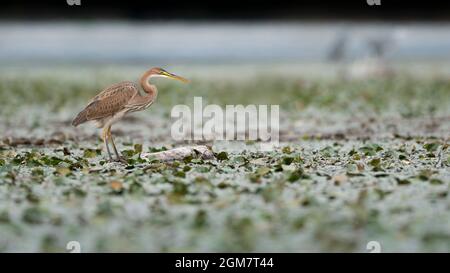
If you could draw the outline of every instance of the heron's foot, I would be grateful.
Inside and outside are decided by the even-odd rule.
[[[113,161],[115,162],[119,162],[124,164],[128,164],[128,162],[124,157],[120,156],[116,157]]]
[[[111,157],[107,159],[107,162],[112,163],[119,163],[128,164],[127,160],[123,157],[114,157],[116,158]]]

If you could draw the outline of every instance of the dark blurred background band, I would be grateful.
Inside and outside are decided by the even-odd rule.
[[[145,1],[139,0],[120,1],[116,0],[49,0],[30,1],[21,0],[7,0],[0,3],[0,20],[15,20],[82,19],[116,19],[139,20],[167,20],[173,19],[196,20],[226,20],[230,19],[235,20],[320,20],[324,19],[339,20],[388,20],[392,21],[407,20],[423,20],[427,21],[440,20],[450,20],[450,1],[442,0],[354,0],[342,1],[322,0],[318,1],[308,0],[289,1],[285,0],[243,0],[209,1],[152,0]]]

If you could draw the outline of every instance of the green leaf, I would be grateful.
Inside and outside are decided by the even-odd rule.
[[[71,170],[69,168],[65,167],[60,167],[56,168],[56,173],[61,174],[59,175],[65,176],[71,173]]]
[[[257,169],[255,173],[260,176],[263,176],[269,173],[270,173],[271,169],[267,167],[261,167]]]
[[[50,157],[45,156],[45,157],[42,158],[42,163],[43,161],[44,165],[51,166],[56,166],[63,161],[63,160],[54,156]]]
[[[219,153],[216,156],[217,159],[221,161],[226,160],[230,159],[229,158],[227,152],[223,151]]]
[[[128,158],[130,158],[134,156],[135,155],[135,151],[133,150],[124,150],[120,153]]]
[[[175,194],[184,195],[186,195],[188,193],[188,189],[186,184],[179,182],[174,182],[174,186],[173,191]]]
[[[134,144],[134,154],[141,154],[143,149],[142,144]]]
[[[284,157],[283,160],[283,164],[286,165],[290,165],[294,160],[294,158],[292,157]]]
[[[372,166],[374,170],[378,171],[381,170],[381,159],[379,158],[375,158],[369,161],[369,165],[371,165]]]
[[[411,181],[407,179],[396,178],[397,184],[400,185],[407,185],[411,184]]]
[[[174,171],[173,174],[174,176],[178,177],[185,178],[186,176],[185,172],[177,170],[178,171]]]
[[[31,173],[33,177],[34,176],[42,176],[44,175],[44,171],[40,168],[34,168]]]
[[[83,156],[83,157],[88,158],[93,158],[97,156],[97,154],[96,150],[92,149],[86,149],[85,151],[84,149]]]
[[[372,156],[376,154],[375,150],[372,147],[366,146],[362,147],[359,150],[367,156]]]
[[[193,156],[191,155],[189,155],[185,157],[184,156],[183,161],[184,163],[188,163],[192,162],[193,158]]]
[[[376,144],[371,144],[364,146],[358,149],[362,152],[367,156],[372,156],[376,155],[376,153],[383,150],[383,149],[380,145]]]
[[[421,170],[418,175],[418,178],[424,181],[429,180],[434,173],[434,171],[429,169],[423,169],[425,170]]]
[[[439,179],[435,178],[432,179],[428,182],[433,185],[439,185],[443,184],[443,181]]]
[[[206,166],[198,166],[200,167],[196,167],[195,170],[196,171],[202,173],[206,173],[210,171],[210,168]]]
[[[25,210],[22,217],[23,221],[32,224],[38,224],[43,223],[44,219],[44,211],[37,207],[30,207]]]
[[[159,148],[149,147],[149,152],[153,153],[156,152],[166,151],[167,149],[168,148],[164,147]]]
[[[307,177],[304,173],[303,169],[301,168],[300,168],[296,170],[291,172],[288,177],[288,181],[290,182],[294,182],[300,179],[300,178],[304,178]]]
[[[325,157],[330,157],[335,153],[334,149],[330,146],[328,146],[320,150],[321,155]]]
[[[285,154],[291,154],[292,152],[291,147],[287,146],[286,146],[282,148],[282,152]]]
[[[195,214],[193,226],[196,228],[202,228],[206,226],[207,224],[207,214],[205,210],[199,209],[201,210],[198,210],[196,214]]]
[[[422,146],[429,152],[434,152],[439,148],[440,144],[436,142],[430,142],[432,143],[427,143]]]

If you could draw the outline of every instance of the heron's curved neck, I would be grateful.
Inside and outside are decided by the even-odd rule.
[[[155,75],[153,72],[154,71],[147,71],[147,72],[143,74],[140,80],[140,83],[143,89],[147,94],[151,96],[155,96],[157,95],[157,91],[156,87],[149,82],[151,78],[151,77]]]

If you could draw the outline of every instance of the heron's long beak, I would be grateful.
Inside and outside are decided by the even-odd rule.
[[[180,76],[170,73],[166,71],[162,71],[161,74],[168,77],[169,78],[176,80],[178,80],[182,82],[187,83],[189,82],[189,80]]]

